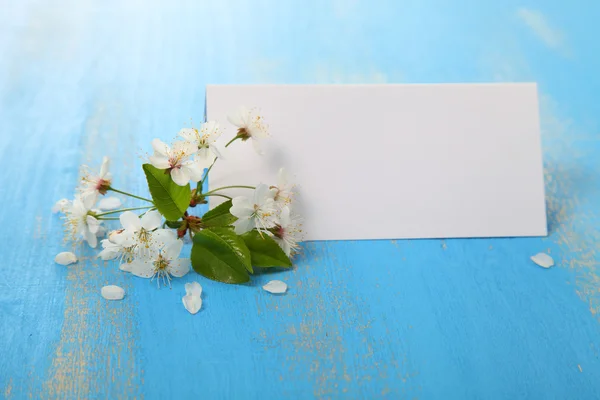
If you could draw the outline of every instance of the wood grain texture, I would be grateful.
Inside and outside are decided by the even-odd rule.
[[[418,398],[422,399],[505,398],[600,398],[600,281],[597,252],[599,238],[599,133],[600,49],[595,37],[600,5],[578,0],[569,7],[557,0],[527,2],[421,1],[221,1],[158,2],[24,1],[3,4],[0,19],[0,245],[0,395],[7,399],[40,398]],[[251,285],[222,285],[191,274],[160,290],[148,281],[121,273],[113,262],[100,262],[91,249],[63,242],[61,220],[49,212],[54,201],[71,195],[82,163],[97,167],[105,154],[112,158],[116,187],[147,194],[141,165],[153,137],[171,140],[182,126],[202,120],[206,83],[336,83],[524,81],[537,80],[540,90],[547,196],[551,235],[547,238],[330,242],[306,242],[293,270],[257,276]],[[181,304],[185,283],[195,280],[204,286],[203,311],[192,317]],[[101,286],[119,284],[128,292],[122,302],[105,302],[100,296]],[[287,282],[291,290],[284,296],[272,296],[259,288],[273,277]],[[530,263],[529,256],[541,251],[550,252],[558,266],[546,271]],[[54,264],[54,256],[65,249],[77,252],[81,262],[67,267]],[[358,197],[356,223],[368,224],[368,206]]]

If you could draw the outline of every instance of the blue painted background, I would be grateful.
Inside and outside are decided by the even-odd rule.
[[[367,0],[103,2],[81,1],[2,1],[0,16],[0,378],[0,396],[7,398],[332,398],[509,399],[600,399],[600,277],[598,269],[599,209],[600,50],[598,22],[600,3],[593,1]],[[73,246],[63,243],[61,221],[49,211],[56,199],[71,195],[81,163],[98,166],[104,154],[114,159],[115,186],[142,194],[146,191],[140,167],[152,137],[171,139],[182,126],[202,119],[206,83],[310,83],[485,82],[489,81],[535,81],[539,83],[550,237],[526,239],[432,240],[307,243],[293,271],[258,276],[249,286],[227,286],[190,274],[167,290],[119,271],[114,263],[103,263],[82,245],[73,247],[83,260],[67,268],[53,263],[54,255]],[[180,304],[185,282],[197,280],[204,286],[204,310],[191,317]],[[120,284],[128,293],[123,302],[105,302],[98,294],[104,284]],[[274,276],[290,284],[289,294],[275,298],[259,288]],[[529,262],[529,255],[549,251],[558,265],[546,271]]]

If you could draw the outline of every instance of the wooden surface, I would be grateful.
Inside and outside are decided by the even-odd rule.
[[[600,49],[598,44],[600,5],[597,1],[402,1],[275,1],[104,2],[4,1],[0,8],[0,250],[0,396],[7,398],[315,398],[524,399],[600,398],[600,280],[598,268],[599,208]],[[477,82],[483,81],[535,81],[539,83],[550,237],[525,239],[431,240],[307,243],[293,271],[256,277],[251,286],[229,286],[211,282],[191,273],[168,290],[120,272],[114,262],[104,263],[83,246],[75,246],[83,261],[65,268],[52,262],[55,254],[71,247],[63,243],[61,221],[49,211],[55,200],[72,194],[81,162],[97,166],[104,154],[113,157],[118,187],[144,194],[145,184],[140,166],[153,137],[171,139],[183,125],[202,120],[206,83],[298,83]],[[197,280],[204,286],[204,310],[191,317],[180,304],[185,282]],[[124,286],[128,296],[121,302],[105,302],[98,292],[105,283]],[[259,287],[274,277],[288,282],[290,290],[286,296],[271,296]],[[559,265],[548,271],[533,265],[528,257],[542,250],[550,253]],[[357,223],[368,223],[368,208],[357,198]]]

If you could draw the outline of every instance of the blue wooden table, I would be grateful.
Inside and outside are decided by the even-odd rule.
[[[4,1],[0,13],[0,310],[0,395],[8,399],[41,398],[273,398],[568,399],[600,399],[600,280],[597,251],[599,236],[600,54],[597,1],[532,0],[528,1],[364,0],[119,2],[111,1]],[[49,211],[56,200],[71,195],[82,163],[98,166],[103,155],[111,156],[119,188],[147,194],[140,167],[154,137],[170,140],[182,126],[202,120],[206,83],[318,83],[481,82],[485,81],[535,81],[539,83],[550,236],[546,238],[329,242],[306,243],[293,271],[257,276],[251,285],[235,286],[214,283],[192,273],[165,289],[119,271],[115,262],[101,262],[88,247],[63,243],[61,220]],[[184,283],[196,280],[204,287],[204,309],[193,317],[181,305]],[[123,302],[106,302],[99,294],[100,286],[117,283],[128,292]],[[259,287],[273,277],[288,282],[290,289],[286,296],[271,296]],[[548,270],[535,266],[528,258],[541,250],[552,255],[558,266]],[[55,254],[72,249],[82,257],[79,263],[66,267],[53,263]]]

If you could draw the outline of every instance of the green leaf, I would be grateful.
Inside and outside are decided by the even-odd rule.
[[[253,230],[241,236],[250,251],[252,265],[258,267],[292,267],[292,263],[290,259],[275,241],[273,238],[268,235],[264,234],[261,236],[259,232],[255,230]]]
[[[180,186],[174,183],[169,173],[166,173],[166,170],[160,170],[149,164],[144,164],[143,169],[145,173],[152,198],[159,212],[168,220],[174,221],[180,218],[185,212],[189,206],[191,198],[191,192],[189,183],[185,186]]]
[[[241,237],[236,235],[233,230],[226,228],[213,228],[211,229],[205,229],[195,234],[193,240],[193,245],[191,253],[191,260],[194,270],[200,274],[210,279],[226,283],[243,283],[249,281],[248,271],[252,272],[250,257],[250,253]]]
[[[202,217],[202,222],[203,226],[208,227],[222,227],[230,225],[238,219],[229,212],[233,201],[229,200],[208,211]]]

